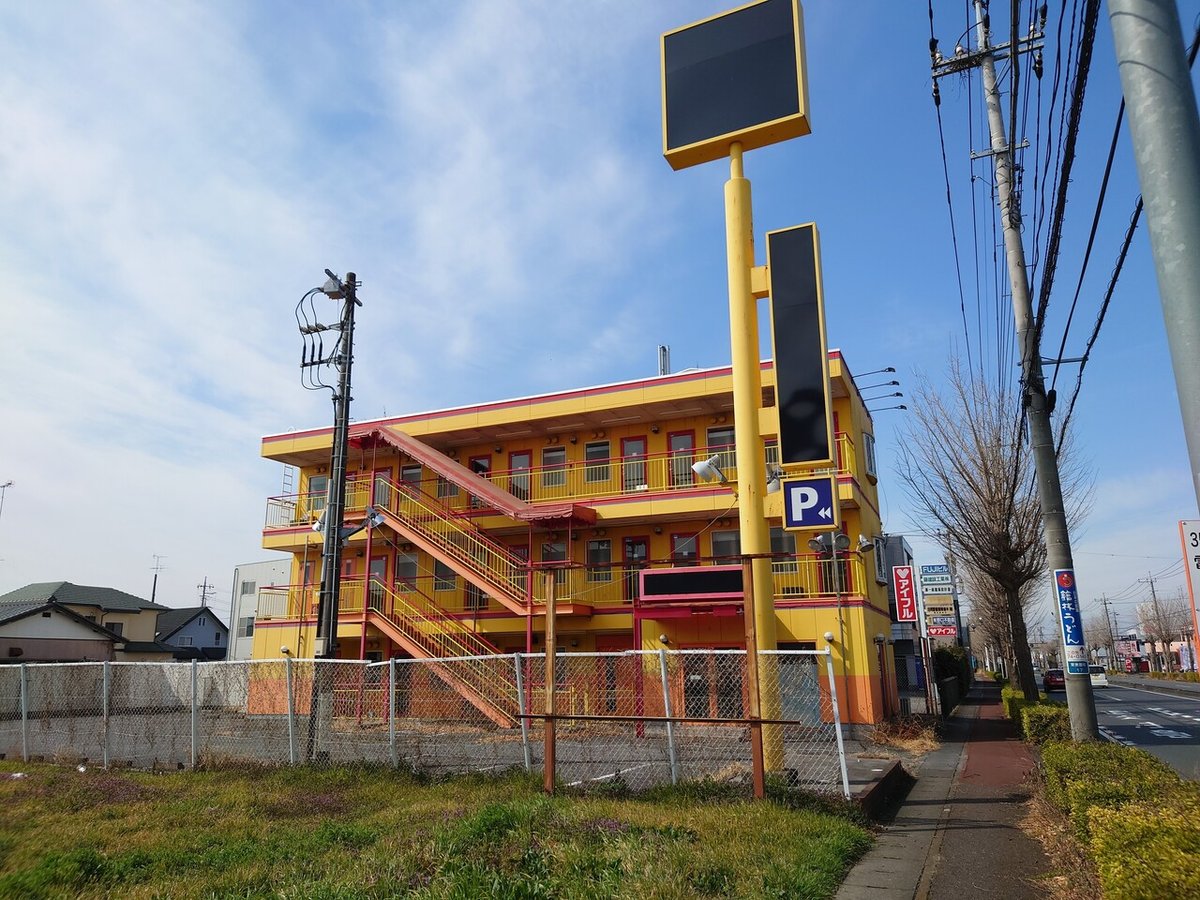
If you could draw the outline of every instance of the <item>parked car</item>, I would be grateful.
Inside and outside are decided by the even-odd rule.
[[[1104,667],[1099,665],[1092,665],[1088,668],[1092,687],[1106,687],[1109,685]]]
[[[1048,693],[1053,690],[1058,690],[1065,689],[1065,677],[1063,668],[1047,670],[1043,678],[1043,690]]]

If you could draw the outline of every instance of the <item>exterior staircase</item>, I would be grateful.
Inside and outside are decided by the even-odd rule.
[[[366,610],[368,622],[402,647],[414,658],[439,661],[431,664],[436,675],[501,728],[516,725],[519,705],[515,673],[508,658],[499,657],[499,649],[465,626],[461,620],[444,612],[429,598],[415,589],[395,591],[377,581],[369,584]]]
[[[379,479],[374,482],[374,508],[383,516],[385,524],[405,540],[414,544],[461,575],[468,581],[518,615],[531,615],[529,596],[529,570],[526,562],[477,526],[472,519],[445,507],[438,500],[410,485]]]

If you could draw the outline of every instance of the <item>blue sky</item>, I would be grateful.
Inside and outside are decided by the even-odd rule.
[[[227,606],[233,566],[265,556],[258,544],[266,497],[281,491],[279,468],[257,458],[260,435],[328,423],[329,399],[300,389],[293,305],[329,268],[362,278],[353,414],[359,419],[652,375],[659,343],[671,345],[674,368],[728,363],[721,162],[674,173],[661,157],[658,34],[728,7],[722,0],[523,2],[452,0],[437,4],[99,3],[67,8],[10,4],[0,12],[0,95],[7,121],[0,147],[0,259],[8,350],[0,360],[0,483],[12,479],[0,523],[0,591],[32,581],[67,579],[148,594],[154,553],[164,557],[159,599],[187,606],[206,576]],[[805,12],[813,135],[748,154],[760,263],[765,231],[815,220],[821,230],[829,338],[858,373],[894,365],[907,391],[922,374],[937,382],[964,341],[929,72],[925,3],[808,1]],[[1142,597],[1135,579],[1164,570],[1163,590],[1180,586],[1175,520],[1197,514],[1145,228],[1139,231],[1087,373],[1075,418],[1080,445],[1096,470],[1096,506],[1075,541],[1082,596]],[[1120,96],[1108,23],[1102,13],[1048,332],[1057,348]],[[1123,138],[1067,356],[1081,353],[1138,191],[1127,138]],[[968,118],[978,111],[978,80],[944,79],[941,94],[958,224],[971,221]],[[918,532],[890,470],[903,411],[877,414],[887,529]],[[947,51],[966,26],[962,1],[934,0],[937,33]],[[975,273],[969,229],[959,230],[969,315],[974,315]],[[1190,35],[1200,0],[1183,0],[1180,14]],[[941,561],[935,547],[913,533],[923,563]],[[977,216],[990,214],[985,183],[977,182]]]

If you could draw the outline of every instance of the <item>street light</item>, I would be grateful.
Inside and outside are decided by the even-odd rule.
[[[842,598],[843,571],[838,568],[839,556],[843,561],[850,555],[851,538],[841,531],[821,532],[808,541],[809,548],[821,558],[830,560],[835,592],[836,611],[838,626],[838,638],[842,661],[842,674],[847,679],[846,684],[847,696],[851,689],[849,678]],[[855,552],[860,554],[874,550],[874,543],[861,534]]]

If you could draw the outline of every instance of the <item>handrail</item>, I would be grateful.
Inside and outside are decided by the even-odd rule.
[[[482,531],[471,519],[444,508],[434,499],[410,485],[383,479],[382,483],[387,486],[387,496],[374,496],[375,506],[417,531],[446,552],[463,566],[506,593],[513,603],[524,604],[527,565],[507,548]],[[382,481],[376,478],[372,484],[378,486]]]
[[[725,445],[631,457],[612,457],[600,460],[574,460],[558,465],[492,471],[483,476],[521,499],[534,503],[596,500],[622,496],[631,497],[643,493],[683,492],[711,490],[711,485],[696,479],[690,465],[714,454],[720,456],[722,471],[731,482],[738,481],[733,449]],[[447,515],[487,512],[490,508],[461,487],[438,476],[415,482],[401,482],[406,490],[421,493],[427,505],[435,505]],[[324,508],[325,492],[270,496],[263,530],[292,527],[314,521]],[[855,475],[858,470],[858,454],[853,440],[848,432],[835,432],[835,468],[839,475]],[[364,473],[347,480],[347,511],[360,510],[366,507],[375,475]],[[778,444],[766,444],[763,456],[768,463],[778,462]],[[387,484],[398,484],[389,478]]]

